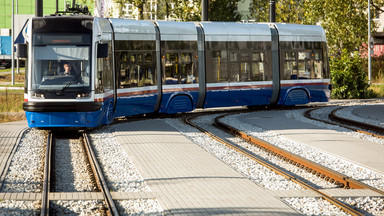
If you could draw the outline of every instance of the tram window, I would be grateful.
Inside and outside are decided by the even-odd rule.
[[[255,81],[263,81],[267,80],[264,68],[264,53],[258,52],[254,52],[256,53],[252,53],[252,80]]]
[[[249,81],[251,80],[249,71],[250,71],[249,57],[249,53],[247,52],[240,53],[238,52],[230,52],[230,81],[240,82],[244,82]]]
[[[323,43],[322,43],[323,59],[323,73],[322,77],[326,79],[329,79],[330,77],[330,70],[329,66],[327,50],[328,50],[327,45],[325,42]]]
[[[122,50],[120,51],[133,50],[155,50],[155,41],[138,41],[134,40],[132,41],[115,41],[116,51]]]
[[[230,64],[230,81],[239,82],[240,80],[240,65],[238,61],[239,61],[238,53],[236,52],[230,52],[229,58]]]
[[[112,60],[112,52],[111,47],[112,49],[111,43],[112,42],[108,41],[108,57],[104,58],[97,58],[97,74],[96,89],[97,93],[101,93],[113,89]]]
[[[297,52],[285,52],[284,55],[284,72],[283,79],[285,80],[294,79],[298,79],[298,71],[296,57]]]
[[[193,61],[192,53],[182,53],[181,56],[180,61],[181,59],[181,83],[186,84],[195,83],[196,81],[196,76],[195,76],[197,72],[194,64]]]
[[[233,41],[229,41],[228,44],[228,49],[237,50],[241,50],[250,49],[248,48],[252,46],[251,45],[250,42],[245,42]]]
[[[156,85],[155,74],[155,69],[154,71],[155,66],[153,57],[155,53],[141,53],[121,52],[118,58],[118,71],[120,71],[119,76],[119,88],[139,87],[152,85]]]
[[[305,51],[303,52],[298,52],[298,78],[301,79],[310,79],[311,77],[311,64],[310,53],[309,51]]]
[[[230,62],[237,62],[238,60],[238,53],[234,52],[230,52]]]
[[[167,53],[165,56],[165,84],[178,84],[179,82],[179,71],[178,64],[179,66],[178,58],[178,54],[176,53]]]
[[[322,55],[321,51],[315,51],[314,54],[314,75],[312,77],[316,79],[321,79],[322,75],[322,66],[323,64],[322,59]]]
[[[228,59],[227,52],[226,50],[214,50],[207,54],[207,74],[206,72],[207,82],[209,83],[228,82],[227,63]]]

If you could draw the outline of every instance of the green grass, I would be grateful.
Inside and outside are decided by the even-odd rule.
[[[23,107],[24,97],[23,91],[13,91],[7,90],[5,91],[1,91],[0,94],[0,113],[18,112],[22,112],[23,111]]]
[[[0,123],[13,121],[24,120],[25,120],[25,116],[23,110],[24,95],[23,91],[18,90],[16,91],[10,90],[6,90],[4,91],[0,91]]]

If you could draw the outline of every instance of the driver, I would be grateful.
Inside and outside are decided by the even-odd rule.
[[[71,71],[71,66],[69,62],[65,62],[63,65],[64,71],[60,74],[66,76],[73,75]]]

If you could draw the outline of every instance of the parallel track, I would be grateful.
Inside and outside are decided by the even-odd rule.
[[[363,215],[363,214],[343,203],[332,197],[331,197],[315,188],[301,179],[297,179],[296,177],[276,166],[272,164],[260,159],[254,155],[244,150],[238,146],[230,143],[197,125],[191,122],[192,117],[193,118],[197,116],[191,116],[184,119],[186,123],[196,128],[219,142],[232,149],[246,156],[264,166],[268,168],[290,180],[299,184],[304,187],[317,193],[324,199],[337,206],[346,212],[352,215]],[[272,145],[260,140],[259,140],[257,142],[262,141],[256,145],[275,155],[291,155],[288,157],[293,158],[294,154],[287,152],[283,153],[282,149],[273,149],[266,146]],[[226,115],[222,115],[215,119],[216,123],[223,127],[228,127],[228,130],[232,131],[237,137],[243,132],[238,131],[231,127],[225,124],[223,124],[218,120]],[[286,161],[291,161],[300,167],[306,167],[306,165],[301,159],[299,163],[291,159],[286,159]],[[254,138],[247,135],[245,136],[240,136],[248,142],[253,142],[258,140]],[[317,175],[317,170],[312,169],[311,172],[316,172]],[[359,189],[360,187],[355,186]],[[310,167],[315,167],[314,165]]]
[[[350,130],[376,137],[383,139],[384,139],[384,128],[374,125],[345,118],[340,117],[336,115],[336,112],[340,109],[342,109],[342,107],[334,109],[328,116],[329,120],[314,118],[311,114],[311,112],[317,109],[321,108],[322,107],[319,107],[308,110],[304,113],[305,117],[306,117],[312,120],[319,121],[324,123],[343,127]]]
[[[89,161],[98,185],[102,192],[104,196],[105,200],[105,202],[108,208],[108,212],[114,216],[118,216],[119,214],[117,210],[117,208],[113,200],[109,190],[105,179],[103,175],[99,164],[96,158],[95,154],[91,145],[87,134],[83,132],[83,136],[85,148],[88,156]]]
[[[88,137],[86,133],[83,133],[84,146],[87,153],[88,159],[89,162],[96,180],[97,185],[102,192],[104,197],[108,215],[112,215],[115,216],[119,215],[116,207],[113,200],[104,177],[101,170],[91,145]],[[49,215],[49,196],[51,180],[51,175],[52,169],[51,171],[53,160],[52,154],[53,144],[53,136],[52,132],[49,132],[47,140],[46,152],[44,173],[44,177],[42,197],[42,201],[41,214],[42,216]]]

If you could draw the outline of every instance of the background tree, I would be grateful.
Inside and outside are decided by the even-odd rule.
[[[239,21],[241,20],[241,16],[238,12],[237,7],[239,0],[212,0],[210,1],[209,2],[209,16],[208,16],[210,21]]]
[[[344,48],[350,53],[360,48],[363,43],[366,43],[367,39],[368,18],[367,15],[368,2],[365,0],[277,0],[276,9],[276,18],[277,22],[281,22],[303,24],[320,24],[325,30],[331,55],[339,55]],[[258,22],[267,22],[269,15],[269,0],[254,0],[250,8],[251,14],[250,19],[254,19]],[[382,7],[384,6],[384,0],[371,0],[371,13],[372,15]],[[376,28],[376,22],[372,22],[372,31]]]
[[[295,23],[299,24],[303,23],[304,16],[304,12],[303,8],[304,0],[276,0],[276,22],[289,23]],[[254,0],[251,5],[250,9],[251,15],[249,18],[254,20],[257,22],[269,22],[269,0]]]

